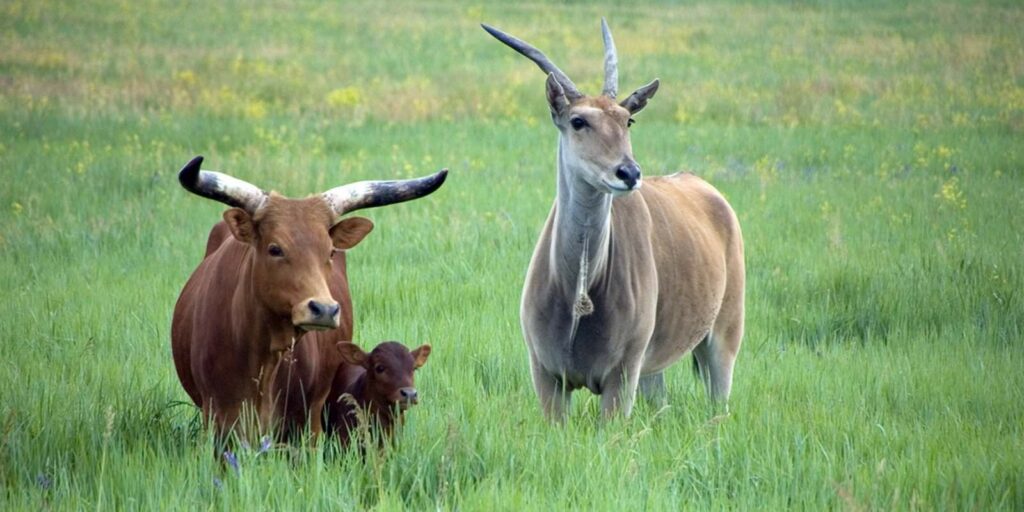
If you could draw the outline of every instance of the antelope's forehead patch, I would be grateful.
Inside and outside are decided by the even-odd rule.
[[[629,112],[625,109],[610,100],[606,101],[600,101],[608,99],[603,97],[598,99],[590,104],[584,104],[573,107],[570,114],[583,116],[589,120],[597,121],[603,117],[610,118],[624,123],[629,117]]]

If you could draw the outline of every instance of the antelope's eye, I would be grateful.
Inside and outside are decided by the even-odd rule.
[[[378,374],[380,374],[384,373],[386,369],[384,366],[385,365],[378,364],[375,368],[375,372]]]
[[[284,252],[282,248],[276,244],[271,243],[268,247],[268,253],[270,256],[279,258],[284,256]]]
[[[627,122],[627,127],[630,127],[635,124],[635,120],[633,118],[629,118]]]
[[[576,130],[580,130],[588,126],[587,122],[584,118],[580,117],[575,117],[570,120],[571,126]]]

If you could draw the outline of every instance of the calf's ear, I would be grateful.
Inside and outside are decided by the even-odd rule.
[[[366,218],[362,217],[351,217],[342,220],[330,228],[330,235],[332,239],[334,247],[341,250],[347,250],[361,242],[364,237],[371,232],[374,226],[373,222]]]
[[[368,354],[355,344],[343,341],[338,343],[337,347],[341,355],[343,361],[356,366],[364,366],[368,359]]]
[[[232,234],[238,241],[249,244],[254,243],[255,239],[255,227],[248,212],[240,208],[232,208],[224,212],[223,217]]]
[[[417,369],[423,366],[426,362],[431,352],[431,346],[428,344],[424,344],[411,352],[414,359],[414,369]]]

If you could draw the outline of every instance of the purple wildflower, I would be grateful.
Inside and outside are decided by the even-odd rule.
[[[44,490],[50,490],[52,486],[53,482],[52,477],[45,473],[39,473],[36,478],[36,482],[38,486]]]
[[[263,436],[261,439],[260,448],[256,455],[260,455],[269,451],[272,445],[271,441],[270,436]]]
[[[240,467],[237,458],[234,453],[227,449],[223,454],[224,458],[231,467],[235,470],[236,474],[240,473]]]

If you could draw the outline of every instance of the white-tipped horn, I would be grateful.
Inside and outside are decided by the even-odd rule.
[[[602,17],[601,24],[605,50],[604,64],[605,70],[605,77],[604,81],[603,94],[615,100],[617,93],[618,82],[617,59],[617,54],[615,44],[605,18]]]
[[[268,196],[266,192],[252,184],[222,173],[200,169],[203,160],[203,156],[196,156],[181,169],[178,176],[180,184],[187,190],[195,194],[235,207],[243,208],[251,214],[255,213],[263,204]]]
[[[336,217],[358,209],[383,206],[419,198],[428,195],[438,189],[445,181],[448,170],[443,169],[435,174],[415,179],[388,181],[363,181],[340,186],[323,193],[323,198],[331,208]]]

